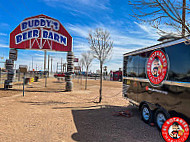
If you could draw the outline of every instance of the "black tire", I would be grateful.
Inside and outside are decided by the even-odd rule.
[[[160,130],[162,129],[162,126],[166,120],[170,118],[170,116],[168,112],[166,110],[162,109],[158,108],[160,109],[157,109],[154,115],[154,117],[155,123],[159,131]]]
[[[147,104],[143,104],[140,109],[141,111],[141,117],[144,122],[148,124],[152,122],[153,114],[152,110],[151,110]]]

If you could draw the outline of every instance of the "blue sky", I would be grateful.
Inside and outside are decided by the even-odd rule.
[[[152,29],[149,25],[140,23],[130,16],[132,9],[128,4],[127,0],[5,0],[0,0],[0,57],[4,56],[4,59],[0,59],[1,62],[5,60],[8,56],[9,50],[9,35],[12,30],[26,18],[29,17],[41,14],[44,14],[59,20],[62,24],[72,36],[74,41],[74,45],[73,48],[75,56],[80,58],[81,53],[89,50],[89,46],[87,40],[88,32],[97,28],[103,28],[109,31],[112,39],[114,43],[114,46],[111,60],[104,65],[108,65],[108,70],[116,70],[120,67],[122,67],[122,54],[136,49],[156,44],[159,37],[154,29]],[[43,51],[19,50],[17,65],[22,64],[27,64],[31,69],[32,64],[31,61],[33,55],[34,63],[34,67],[38,66],[39,69],[43,69]],[[66,61],[66,53],[56,52],[49,52],[47,53],[54,57],[54,71],[56,68],[56,63],[60,61],[62,57],[64,62]],[[99,62],[95,59],[91,67],[91,70],[94,71],[99,68]],[[3,66],[2,62],[0,65],[2,68]]]

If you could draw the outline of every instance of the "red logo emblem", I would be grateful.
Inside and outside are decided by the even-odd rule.
[[[147,68],[147,77],[148,77],[150,82],[153,86],[157,86],[161,85],[161,84],[166,77],[168,69],[168,62],[167,57],[164,52],[160,51],[162,50],[156,50],[158,51],[154,51],[150,56],[148,60],[146,70]]]
[[[162,127],[162,131],[161,129],[162,135],[163,137],[166,142],[185,142],[187,139],[189,135],[189,126],[186,121],[181,118],[177,117],[172,117],[174,118],[171,118],[166,121],[165,122]]]

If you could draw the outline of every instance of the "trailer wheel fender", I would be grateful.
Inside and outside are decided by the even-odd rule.
[[[139,111],[141,111],[141,108],[143,104],[148,104],[146,103],[148,102],[144,101],[140,103],[139,107]]]
[[[156,125],[159,131],[160,130],[161,130],[163,124],[166,120],[170,118],[170,114],[163,108],[161,107],[157,109],[156,108],[154,115],[154,120]]]
[[[148,124],[152,122],[153,120],[153,111],[150,109],[148,104],[144,103],[144,105],[143,103],[140,109],[141,109],[140,113],[141,111],[141,118],[144,122]]]

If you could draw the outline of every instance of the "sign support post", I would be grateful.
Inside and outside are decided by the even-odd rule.
[[[47,87],[46,83],[47,83],[46,68],[46,59],[47,51],[45,49],[44,54],[44,70],[45,82],[45,87]]]
[[[47,72],[45,72],[45,87],[47,87]]]
[[[23,83],[23,98],[24,96],[24,92],[25,80],[25,74],[24,72]]]
[[[1,81],[1,67],[0,69],[0,83]]]
[[[19,69],[22,74],[23,72],[24,77],[23,78],[23,98],[24,96],[24,91],[25,81],[26,83],[25,78],[25,73],[27,73],[27,66],[25,65],[19,65]]]
[[[73,68],[74,70],[73,64],[74,56],[73,52],[68,52],[67,55],[67,74],[65,75],[66,87],[66,91],[72,91],[73,85],[72,80]]]

